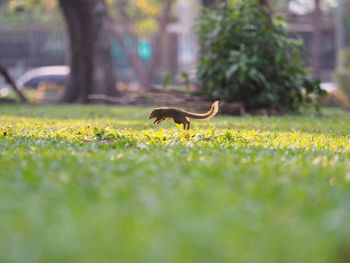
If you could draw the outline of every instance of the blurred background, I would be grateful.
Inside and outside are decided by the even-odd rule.
[[[182,85],[190,79],[195,79],[199,50],[198,38],[194,28],[198,16],[204,8],[215,8],[220,1],[210,0],[177,0],[169,1],[147,0],[114,0],[98,1],[86,0],[90,5],[104,3],[107,9],[108,21],[111,30],[109,48],[111,54],[114,79],[119,89],[128,88],[138,88],[146,86],[161,87],[165,84]],[[61,15],[65,12],[65,1],[47,0],[0,0],[0,64],[7,69],[18,85],[36,88],[43,82],[53,82],[58,84],[67,85],[71,55],[75,52],[70,46],[69,37],[65,21],[70,22]],[[345,69],[349,59],[348,50],[350,46],[350,19],[348,15],[350,10],[350,0],[271,0],[260,1],[262,5],[266,5],[274,15],[283,17],[287,21],[289,29],[303,40],[305,52],[304,62],[311,68],[313,76],[321,80],[325,88],[331,90],[340,85],[347,85],[350,73]],[[1,89],[0,94],[4,96],[8,93],[5,89]],[[84,5],[84,1],[78,0],[76,8],[80,8],[79,3]],[[1,78],[0,87],[5,88],[4,83]],[[86,28],[92,27],[86,22]]]

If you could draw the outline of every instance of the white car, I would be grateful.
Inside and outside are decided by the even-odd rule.
[[[16,80],[17,85],[20,89],[27,88],[32,88],[36,89],[41,83],[50,83],[62,85],[67,85],[68,76],[70,72],[70,68],[67,66],[48,66],[46,67],[41,67],[30,70]]]

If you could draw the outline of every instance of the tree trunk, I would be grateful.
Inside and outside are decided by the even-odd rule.
[[[84,103],[91,102],[88,95],[95,94],[113,96],[119,95],[115,87],[115,82],[113,74],[113,68],[110,44],[110,32],[108,26],[108,19],[106,6],[104,0],[59,0],[60,6],[65,18],[70,41],[70,65],[71,71],[68,85],[62,100],[64,102],[79,102]]]
[[[150,84],[153,78],[158,65],[161,54],[163,42],[164,42],[164,38],[166,31],[166,26],[169,24],[170,20],[171,8],[174,1],[172,0],[165,0],[163,10],[158,22],[159,28],[158,32],[156,34],[152,40],[152,50],[153,52],[151,58],[149,62],[148,69],[146,75],[145,74],[146,78],[145,82]]]
[[[264,11],[266,16],[269,20],[270,24],[272,24],[272,20],[271,15],[272,17],[272,11],[271,6],[269,0],[259,0],[259,4],[265,9]]]
[[[320,6],[320,0],[314,0],[315,6],[315,8],[313,14],[313,33],[312,44],[311,48],[313,65],[314,75],[317,78],[321,78],[321,48],[322,20],[322,14]]]
[[[202,0],[202,3],[203,7],[212,9],[216,9],[215,8],[217,5],[218,1],[216,0]]]
[[[270,5],[269,0],[259,0],[260,5],[261,5],[269,9],[270,9]]]

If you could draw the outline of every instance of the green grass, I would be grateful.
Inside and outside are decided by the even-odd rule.
[[[324,116],[246,117],[231,117],[219,116],[208,122],[193,122],[193,129],[187,134],[170,121],[156,127],[147,119],[150,108],[87,106],[38,106],[34,107],[0,106],[0,262],[50,263],[55,262],[211,262],[308,262],[350,262],[350,112],[327,110]]]

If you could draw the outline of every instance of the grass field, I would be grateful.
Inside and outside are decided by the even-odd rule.
[[[337,110],[326,110],[324,116],[246,117],[229,117],[219,116],[208,122],[193,122],[193,128],[187,135],[170,121],[156,127],[147,117],[150,109],[130,107],[78,106],[0,106],[0,262],[50,263],[55,262],[82,262],[86,263],[125,262],[272,262],[280,263],[323,262],[350,262],[350,113]]]

